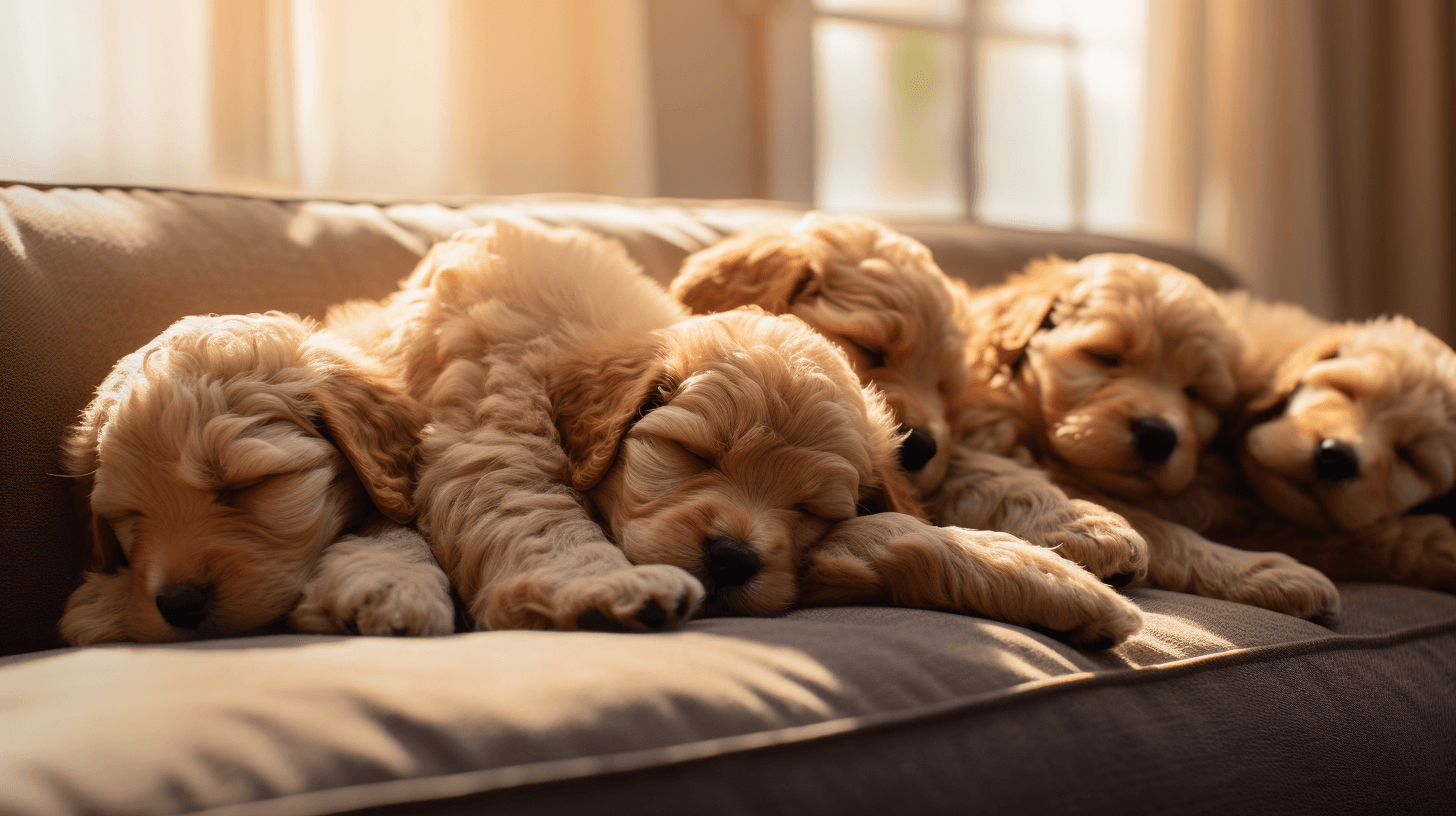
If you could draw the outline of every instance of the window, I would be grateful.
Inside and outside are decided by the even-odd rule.
[[[1057,229],[1127,230],[1136,224],[1146,12],[1145,0],[816,0],[812,35],[815,74],[816,144],[815,201],[824,209],[953,218],[969,215],[990,223]]]

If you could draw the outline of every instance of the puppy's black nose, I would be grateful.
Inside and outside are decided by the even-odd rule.
[[[1150,463],[1164,462],[1171,456],[1176,447],[1178,439],[1176,430],[1166,421],[1152,417],[1144,417],[1133,421],[1131,425],[1135,449],[1141,458]]]
[[[737,587],[743,585],[753,578],[760,569],[761,561],[757,553],[743,543],[727,537],[717,537],[707,542],[707,567],[710,581],[715,588]]]
[[[194,584],[178,584],[167,589],[156,597],[156,606],[166,622],[178,628],[196,629],[205,618],[207,605],[210,600],[210,591],[205,587]]]
[[[916,472],[922,469],[935,455],[937,451],[937,444],[934,438],[928,433],[917,428],[912,428],[902,444],[900,451],[900,461],[905,470],[912,472]]]
[[[1342,481],[1357,476],[1360,471],[1360,461],[1357,452],[1348,444],[1338,439],[1328,438],[1321,441],[1314,454],[1314,469],[1317,480]]]

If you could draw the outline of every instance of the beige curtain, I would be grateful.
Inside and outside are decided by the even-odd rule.
[[[1449,0],[1151,0],[1142,220],[1151,236],[1188,243],[1224,258],[1257,293],[1303,304],[1329,317],[1360,318],[1391,312],[1405,313],[1450,341],[1456,338],[1456,64],[1456,5]]]
[[[0,178],[65,182],[131,183],[330,193],[450,194],[570,190],[644,196],[655,189],[644,0],[0,0]]]

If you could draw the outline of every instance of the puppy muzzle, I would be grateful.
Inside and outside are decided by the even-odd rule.
[[[1361,465],[1358,453],[1348,444],[1335,438],[1325,438],[1316,448],[1313,459],[1313,467],[1316,478],[1323,481],[1339,482],[1354,478],[1360,474]]]
[[[761,559],[753,549],[734,539],[726,537],[716,537],[707,542],[705,555],[707,576],[712,589],[739,587],[749,582],[761,569]]]
[[[165,621],[176,628],[197,630],[206,618],[208,606],[211,600],[211,592],[207,587],[191,583],[172,586],[157,595],[155,601],[158,610]]]
[[[1158,463],[1167,461],[1176,449],[1178,442],[1178,434],[1175,428],[1166,421],[1155,417],[1141,417],[1131,423],[1134,447],[1139,456],[1147,463]]]
[[[929,433],[917,428],[911,428],[908,435],[901,444],[900,453],[900,461],[905,470],[912,473],[922,470],[936,455],[938,448],[935,438]]]

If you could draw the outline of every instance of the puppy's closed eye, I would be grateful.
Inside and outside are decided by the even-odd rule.
[[[1101,364],[1110,368],[1115,368],[1120,367],[1124,361],[1123,355],[1115,352],[1096,350],[1088,350],[1083,352],[1090,358]]]
[[[886,353],[882,348],[866,343],[846,340],[860,355],[866,370],[883,369],[886,365]]]
[[[264,476],[219,488],[214,496],[213,503],[219,505],[231,507],[249,491],[259,486],[270,477]]]
[[[675,448],[679,451],[687,458],[693,461],[704,470],[709,470],[716,467],[716,463],[712,457],[704,452],[698,451],[679,441],[675,444]]]

